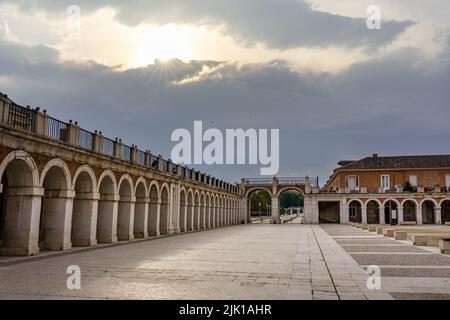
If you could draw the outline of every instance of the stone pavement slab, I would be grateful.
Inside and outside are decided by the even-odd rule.
[[[0,267],[0,299],[24,298],[41,299],[64,298],[73,299],[262,299],[391,299],[390,295],[382,291],[372,292],[366,288],[367,273],[319,226],[292,224],[273,225],[267,224],[250,224],[188,234],[90,251],[86,251],[13,265]],[[66,285],[67,277],[66,270],[71,264],[81,267],[81,290],[69,290]]]

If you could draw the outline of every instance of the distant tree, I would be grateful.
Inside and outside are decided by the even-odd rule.
[[[267,213],[267,206],[268,204],[270,208],[271,203],[270,194],[266,191],[261,190],[259,191],[255,191],[251,196],[250,201],[250,205],[251,213],[256,214],[259,212],[259,208],[261,210],[261,214],[263,215]],[[261,205],[261,207],[259,207],[259,202]]]
[[[293,207],[303,207],[304,205],[304,199],[302,194],[296,191],[286,191],[288,192],[283,192],[280,197],[280,209],[288,208]]]

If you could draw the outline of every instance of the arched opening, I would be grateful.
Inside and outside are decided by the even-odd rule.
[[[220,205],[220,201],[218,196],[216,196],[215,199],[214,217],[215,221],[215,228],[220,227],[220,211],[219,207]]]
[[[378,203],[376,201],[372,200],[373,201],[369,201],[366,206],[367,208],[367,223],[370,224],[379,224],[380,222],[380,207]]]
[[[179,219],[179,226],[180,232],[185,232],[187,231],[186,226],[187,215],[186,196],[186,192],[183,190],[181,190],[180,195],[180,200]]]
[[[148,216],[149,202],[145,185],[143,181],[139,181],[137,185],[135,193],[136,197],[135,209],[134,218],[134,234],[135,238],[144,238],[148,237]]]
[[[398,220],[398,206],[396,202],[392,200],[390,200],[385,203],[384,207],[385,223],[388,224],[394,223],[396,224]]]
[[[441,207],[442,223],[445,224],[446,222],[450,222],[450,200],[445,200],[444,202],[443,200]]]
[[[119,195],[118,216],[118,220],[117,235],[119,240],[130,240],[134,239],[134,211],[135,201],[133,198],[133,189],[131,181],[127,179],[123,179],[119,186]]]
[[[403,207],[403,220],[406,222],[412,222],[416,221],[416,211],[417,209],[416,204],[414,201],[408,200],[404,202]]]
[[[117,225],[118,203],[118,196],[115,191],[115,184],[113,179],[109,175],[105,175],[100,181],[99,189],[100,197],[98,204],[97,234],[97,241],[100,243],[112,243],[117,242]]]
[[[301,223],[303,215],[304,209],[304,198],[303,194],[297,190],[293,189],[291,190],[287,189],[282,191],[279,195],[279,207],[280,219],[284,221],[286,220],[292,222]]]
[[[149,223],[148,229],[150,236],[158,236],[160,235],[159,230],[159,212],[158,214],[160,204],[159,197],[158,187],[155,183],[150,186],[150,203],[149,210],[148,225]]]
[[[40,251],[49,250],[54,251],[71,249],[71,235],[72,211],[73,199],[69,197],[67,188],[68,182],[64,171],[58,166],[52,166],[46,173],[43,181],[44,193],[42,200],[39,227],[39,247]]]
[[[186,227],[187,231],[193,231],[194,229],[194,200],[192,192],[188,192],[187,204],[186,221]]]
[[[264,189],[259,189],[250,193],[248,197],[249,201],[248,205],[249,211],[249,222],[257,222],[261,223],[268,222],[271,218],[272,213],[271,210],[271,196],[269,192]]]
[[[422,207],[422,223],[425,224],[434,224],[435,222],[434,216],[435,206],[433,202],[429,200],[427,200],[423,202]]]
[[[161,194],[160,218],[160,234],[163,235],[167,235],[168,233],[169,210],[169,191],[167,187],[162,187]]]
[[[0,210],[1,214],[0,223],[0,254],[5,255],[19,256],[26,255],[35,255],[39,253],[38,241],[39,239],[39,224],[41,201],[41,194],[37,194],[33,189],[38,183],[38,176],[36,167],[18,156],[7,164],[1,177],[1,190]]]
[[[205,228],[207,229],[211,228],[212,224],[211,219],[211,198],[209,194],[206,197],[205,215]]]
[[[94,197],[95,189],[95,183],[93,173],[92,176],[86,171],[81,171],[75,178],[74,186],[75,196],[73,204],[72,221],[72,246],[92,246],[96,244],[97,240],[98,206],[98,198]]]
[[[200,198],[198,193],[195,193],[194,196],[194,205],[193,224],[193,230],[197,230],[199,229],[200,217]]]
[[[360,202],[355,200],[349,203],[349,221],[352,222],[358,223],[362,223],[362,206]]]
[[[200,211],[199,209],[200,217],[200,229],[205,229],[206,217],[206,202],[205,195],[202,193],[200,197]]]

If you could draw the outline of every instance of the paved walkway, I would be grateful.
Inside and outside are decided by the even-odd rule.
[[[0,267],[0,298],[36,298],[40,299],[57,298],[89,298],[99,299],[108,298],[131,299],[391,299],[390,295],[378,290],[368,290],[366,286],[367,273],[320,227],[296,224],[270,225],[263,224],[253,224],[188,234],[67,255],[8,266]],[[77,265],[82,269],[81,290],[68,290],[66,286],[67,275],[66,270],[69,265]]]
[[[349,254],[358,262],[361,267],[366,267],[370,265],[378,265],[381,269],[382,288],[388,292],[396,299],[441,299],[450,300],[450,257],[439,253],[438,248],[428,247],[415,247],[408,241],[398,241],[379,235],[347,226],[337,225],[322,225],[323,229]]]

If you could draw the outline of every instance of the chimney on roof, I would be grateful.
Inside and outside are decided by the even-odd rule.
[[[373,158],[378,158],[378,154],[374,153],[376,154],[373,154]]]

